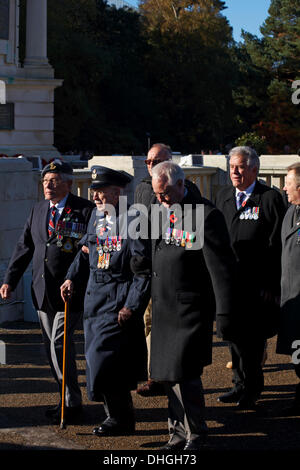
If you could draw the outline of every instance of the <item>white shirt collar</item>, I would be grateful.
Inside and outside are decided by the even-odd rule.
[[[55,207],[57,208],[59,213],[63,213],[62,212],[65,206],[67,199],[69,195],[68,193],[63,199],[58,202],[59,203],[54,204]],[[52,200],[51,202],[50,200],[50,206],[48,207],[52,207],[53,205]]]

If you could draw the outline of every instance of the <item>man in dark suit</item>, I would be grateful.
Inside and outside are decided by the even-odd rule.
[[[38,313],[46,350],[52,373],[61,392],[63,352],[64,314],[64,304],[60,295],[60,288],[66,273],[78,250],[77,245],[84,234],[94,205],[89,201],[71,194],[72,176],[73,171],[70,165],[57,159],[45,166],[42,172],[42,180],[45,200],[34,205],[13,253],[0,292],[3,299],[8,299],[32,260],[32,285],[33,301]],[[68,326],[67,360],[68,364],[66,380],[66,419],[69,423],[78,416],[82,410],[81,392],[78,384],[73,333],[83,310],[82,293],[79,289],[70,306],[70,318]],[[60,417],[60,405],[46,411],[46,416],[54,423],[59,423]]]
[[[204,415],[205,406],[201,378],[204,367],[211,363],[213,322],[216,313],[218,330],[222,337],[229,339],[232,309],[233,311],[235,262],[225,222],[221,212],[205,199],[192,193],[184,186],[184,173],[179,166],[171,162],[162,162],[152,170],[152,184],[157,200],[157,208],[162,211],[162,221],[157,228],[152,225],[152,323],[150,372],[153,379],[164,383],[168,400],[170,441],[165,445],[165,450],[200,450],[203,446],[207,428]],[[161,217],[155,217],[155,221],[159,221]],[[156,238],[154,230],[158,230]]]
[[[284,189],[286,192],[290,206],[283,221],[282,230],[282,266],[281,289],[281,315],[279,327],[277,346],[277,353],[291,355],[296,375],[300,379],[300,306],[300,163],[296,163],[289,166]],[[300,381],[296,387],[295,398],[291,406],[284,410],[283,414],[287,416],[296,416],[300,415]]]
[[[233,186],[227,186],[221,189],[217,195],[216,205],[222,212],[225,218],[229,232],[233,249],[238,263],[239,283],[236,287],[236,293],[239,303],[239,309],[236,321],[236,337],[230,346],[232,357],[233,379],[234,386],[231,391],[219,397],[219,401],[226,403],[237,403],[239,407],[244,409],[253,408],[264,387],[264,381],[261,363],[267,338],[272,336],[276,333],[274,320],[271,314],[276,312],[276,306],[279,302],[280,290],[280,265],[281,247],[280,232],[285,210],[282,196],[278,191],[258,182],[257,177],[259,169],[259,159],[255,151],[248,147],[235,147],[230,152],[230,176]]]

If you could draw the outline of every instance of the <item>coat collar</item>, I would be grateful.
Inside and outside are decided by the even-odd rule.
[[[290,236],[300,229],[300,222],[294,225],[293,222],[294,214],[296,205],[292,205],[288,210],[285,216],[285,222],[283,225],[282,234],[283,232],[283,237],[285,240]]]

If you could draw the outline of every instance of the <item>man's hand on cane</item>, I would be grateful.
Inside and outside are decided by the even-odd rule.
[[[3,284],[0,289],[0,294],[3,300],[8,300],[11,296],[11,286],[8,284]]]
[[[70,299],[73,293],[73,288],[74,290],[73,283],[71,280],[66,280],[62,285],[60,289],[61,291],[61,296],[64,302],[65,302]]]

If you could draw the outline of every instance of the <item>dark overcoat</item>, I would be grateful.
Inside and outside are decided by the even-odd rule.
[[[101,402],[103,393],[118,389],[122,386],[129,389],[135,389],[139,380],[144,380],[147,376],[146,368],[147,352],[144,331],[143,314],[150,297],[149,286],[151,280],[133,274],[130,268],[130,260],[133,255],[145,256],[145,246],[142,240],[123,237],[120,251],[111,252],[109,268],[105,270],[98,267],[97,237],[95,226],[97,212],[95,208],[92,214],[86,236],[81,242],[89,247],[89,254],[79,253],[70,268],[66,278],[72,280],[76,289],[85,277],[88,267],[89,273],[84,302],[84,324],[87,388],[89,399]],[[123,326],[118,325],[118,312],[125,306],[133,311],[133,317]],[[122,224],[128,228],[134,217],[125,212],[116,218],[117,231]]]
[[[229,232],[233,249],[238,263],[238,280],[237,291],[240,307],[237,319],[239,332],[249,337],[254,334],[266,337],[272,336],[276,331],[275,324],[277,320],[276,313],[279,309],[273,301],[269,304],[264,301],[261,295],[262,291],[270,291],[273,297],[280,296],[281,256],[281,230],[282,222],[285,212],[285,208],[282,196],[278,191],[256,181],[254,189],[244,206],[238,210],[236,206],[235,190],[234,186],[226,186],[217,193],[216,205],[222,212],[225,218]],[[274,320],[274,329],[272,324]]]
[[[200,226],[204,227],[204,246],[194,250],[181,246],[166,244],[164,237],[165,229],[162,225],[160,236],[152,241],[152,323],[151,346],[151,378],[158,381],[172,381],[176,382],[199,378],[202,372],[203,367],[211,363],[213,323],[215,315],[220,316],[230,316],[233,305],[233,279],[235,268],[235,260],[230,244],[229,236],[223,216],[210,202],[200,196],[196,197],[188,192],[181,203],[182,208],[186,205],[190,205],[182,220],[174,211],[179,223],[184,227],[184,219],[191,215],[195,221],[197,205],[203,208]],[[194,225],[196,236],[200,236],[200,230]]]
[[[79,249],[76,243],[80,240],[72,234],[63,237],[61,246],[56,245],[58,241],[56,231],[49,238],[47,228],[47,224],[49,209],[49,200],[43,200],[33,207],[10,260],[6,274],[3,282],[9,284],[14,290],[31,260],[32,260],[32,283],[33,301],[37,309],[46,311],[49,307],[54,311],[64,311],[64,304],[61,298],[60,289],[68,269]],[[79,233],[85,234],[88,222],[94,206],[92,202],[69,193],[63,212],[59,220],[74,223],[81,224]],[[80,289],[70,304],[70,309],[74,311],[83,310],[83,295],[84,289]]]
[[[277,352],[280,354],[288,354],[292,355],[295,350],[292,346],[293,342],[300,339],[300,248],[300,222],[293,223],[294,215],[295,205],[291,205],[285,216],[282,227],[282,266],[281,289],[281,312],[277,346]],[[300,348],[298,343],[297,348]]]

